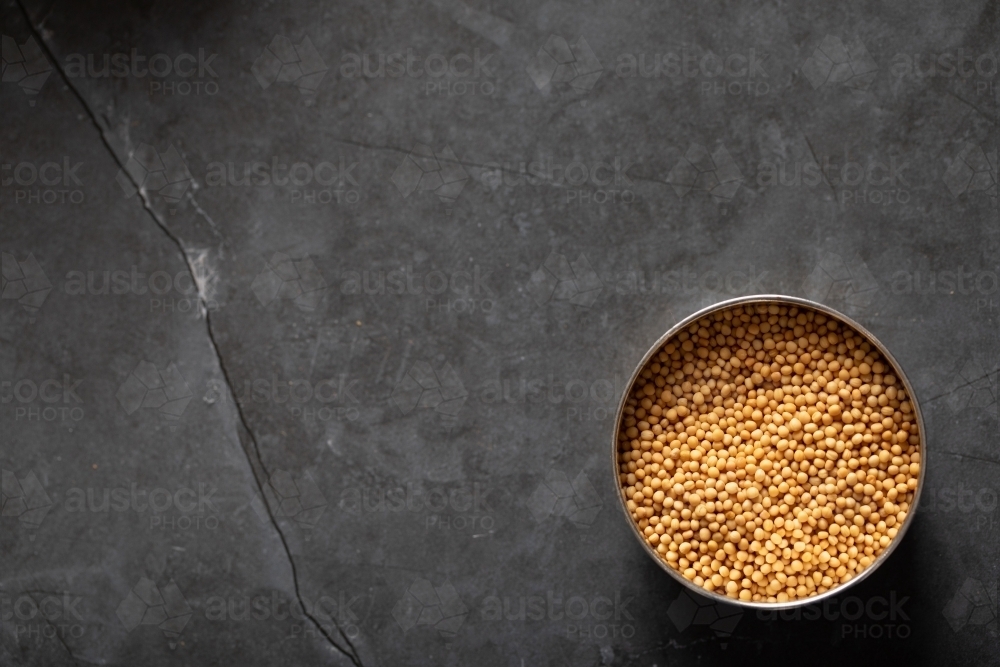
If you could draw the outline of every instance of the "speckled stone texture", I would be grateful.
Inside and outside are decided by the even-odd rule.
[[[1000,11],[996,2],[824,3],[460,2],[73,3],[3,2],[0,358],[0,665],[687,665],[797,658],[812,663],[998,664],[998,336],[1000,241],[998,194]],[[753,293],[783,293],[816,299],[857,319],[889,347],[915,386],[927,423],[927,488],[905,542],[873,576],[823,606],[768,617],[689,596],[641,551],[620,511],[609,457],[615,408],[636,361],[671,324],[711,302]]]

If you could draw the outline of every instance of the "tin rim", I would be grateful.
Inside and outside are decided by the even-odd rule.
[[[612,474],[619,506],[634,535],[648,555],[664,570],[685,588],[699,595],[724,603],[751,609],[781,610],[811,605],[840,594],[864,580],[880,567],[897,547],[912,524],[924,484],[927,467],[927,455],[924,423],[918,400],[911,384],[900,364],[886,347],[867,329],[851,318],[823,304],[808,299],[778,294],[764,294],[739,297],[715,303],[688,316],[674,325],[655,342],[644,355],[633,372],[620,399],[612,431]],[[840,584],[823,593],[787,602],[767,602],[745,601],[711,592],[689,581],[665,562],[643,536],[624,499],[619,478],[618,433],[627,399],[639,375],[651,358],[669,340],[695,321],[721,310],[752,304],[773,304],[806,307],[834,318],[858,332],[878,350],[890,364],[900,379],[912,405],[918,429],[921,460],[916,489],[905,520],[890,544],[867,569],[847,583]]]

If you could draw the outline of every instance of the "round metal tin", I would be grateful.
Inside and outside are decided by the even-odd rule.
[[[779,610],[811,605],[841,594],[870,576],[884,563],[901,542],[913,521],[923,487],[927,469],[926,438],[921,410],[913,388],[901,366],[888,350],[871,332],[849,317],[825,305],[806,299],[782,295],[765,294],[740,297],[716,303],[690,315],[673,326],[652,345],[637,365],[620,400],[611,438],[611,470],[620,508],[635,537],[650,557],[673,578],[690,591],[725,603],[753,609]],[[796,306],[812,309],[835,319],[855,330],[874,345],[896,372],[905,389],[913,408],[919,435],[921,460],[917,486],[905,520],[890,544],[866,570],[845,584],[840,584],[823,593],[789,602],[765,602],[743,601],[708,591],[686,579],[664,561],[643,536],[624,499],[619,478],[618,443],[617,437],[627,398],[638,376],[653,355],[659,351],[667,341],[693,322],[718,311],[745,305],[755,304]]]

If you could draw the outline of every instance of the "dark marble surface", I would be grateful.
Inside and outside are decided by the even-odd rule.
[[[687,665],[791,658],[824,665],[904,659],[911,664],[998,664],[998,335],[1000,239],[997,193],[999,13],[997,2],[811,3],[415,3],[25,3],[3,2],[0,360],[3,506],[0,528],[0,662],[4,665]],[[614,406],[636,361],[669,325],[711,302],[760,291],[812,297],[859,319],[893,351],[915,385],[928,425],[928,487],[911,531],[884,567],[825,607],[774,619],[689,598],[637,546],[618,508],[607,454]]]

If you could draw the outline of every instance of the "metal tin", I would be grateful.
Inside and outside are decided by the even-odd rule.
[[[682,586],[696,594],[737,606],[754,609],[780,610],[811,605],[840,594],[867,578],[878,569],[899,545],[913,521],[925,480],[927,462],[925,429],[919,405],[912,386],[898,362],[881,342],[869,331],[851,318],[822,304],[806,299],[782,295],[765,294],[740,297],[720,302],[692,314],[673,326],[652,345],[635,368],[619,403],[612,436],[612,473],[620,508],[634,535],[648,555]],[[721,310],[754,304],[797,306],[811,309],[838,320],[856,331],[877,348],[899,377],[912,405],[920,438],[920,468],[916,490],[905,520],[890,544],[864,572],[845,584],[840,584],[821,594],[788,602],[765,602],[743,601],[710,592],[686,579],[664,561],[642,535],[628,508],[622,493],[619,477],[618,442],[617,438],[627,399],[638,376],[650,359],[670,339],[695,321]]]

